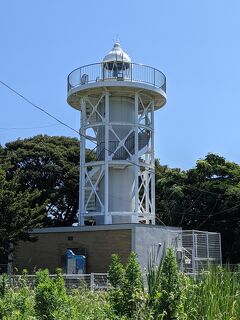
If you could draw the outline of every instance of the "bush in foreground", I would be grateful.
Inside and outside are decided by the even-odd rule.
[[[239,272],[234,273],[220,267],[213,269],[203,275],[200,281],[184,275],[179,271],[173,250],[168,250],[165,259],[160,265],[156,264],[156,259],[150,259],[145,288],[143,286],[143,277],[135,254],[131,254],[125,267],[121,263],[120,258],[114,254],[109,271],[110,289],[106,292],[93,292],[86,288],[82,289],[66,290],[61,272],[58,270],[56,278],[51,278],[46,270],[38,271],[36,275],[36,281],[34,290],[29,284],[25,273],[15,286],[10,285],[7,275],[0,277],[0,320],[7,320],[131,320],[235,320],[240,320],[240,279]]]

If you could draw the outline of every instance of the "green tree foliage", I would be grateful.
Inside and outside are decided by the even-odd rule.
[[[110,293],[110,301],[116,314],[120,316],[125,316],[129,319],[134,319],[141,311],[144,298],[143,278],[139,263],[137,259],[137,255],[135,253],[131,253],[128,259],[125,269],[122,264],[118,255],[112,255],[112,262],[109,269],[109,278],[111,286]]]
[[[240,224],[239,220],[240,208],[240,165],[230,162],[217,154],[208,154],[204,159],[197,161],[196,166],[192,169],[184,171],[180,169],[171,169],[166,166],[162,166],[156,160],[156,219],[158,223],[175,226],[180,226],[186,229],[197,229],[220,232],[222,236],[223,259],[234,263],[239,262],[240,250]],[[18,201],[23,194],[36,192],[38,207],[45,206],[45,213],[44,226],[68,226],[77,221],[79,179],[79,141],[73,138],[61,137],[52,137],[39,135],[32,138],[11,142],[0,148],[0,169],[5,172],[5,180],[13,185],[16,175],[18,182]],[[87,161],[95,160],[95,153],[87,152]],[[2,221],[6,218],[2,216]],[[0,224],[0,229],[4,228]]]
[[[154,269],[148,270],[148,274],[153,275],[156,269],[160,269],[160,277],[155,277],[151,283],[158,281],[154,287],[158,288],[158,292],[145,289],[145,297],[135,311],[130,314],[126,313],[126,308],[125,304],[129,303],[128,299],[122,300],[122,314],[116,314],[111,297],[111,291],[91,291],[86,288],[70,289],[66,290],[62,276],[59,271],[56,278],[50,278],[48,272],[45,270],[37,272],[36,280],[34,288],[29,284],[25,273],[17,282],[10,282],[8,276],[0,276],[0,319],[7,320],[80,320],[165,320],[169,319],[188,320],[240,320],[240,291],[239,272],[234,273],[230,272],[228,268],[223,269],[219,267],[211,270],[203,275],[200,281],[181,274],[177,267],[173,251],[169,250],[162,264],[159,266],[152,264],[149,265]],[[117,270],[122,270],[115,267],[113,273],[116,274]],[[134,291],[130,298],[135,299]],[[155,295],[153,300],[149,296],[153,294]],[[150,299],[154,303],[149,306]],[[115,265],[119,264],[115,258]]]
[[[141,308],[141,304],[143,297],[143,290],[144,292],[142,274],[136,253],[131,252],[130,256],[129,256],[124,275],[123,288],[122,286],[125,314],[126,316],[130,318]]]
[[[180,274],[176,260],[175,253],[173,249],[167,249],[167,253],[162,265],[161,272],[160,283],[160,287],[161,293],[159,301],[159,307],[161,311],[166,313],[164,320],[177,320],[184,319],[183,307],[182,302],[182,293],[183,287],[182,289]]]
[[[5,320],[80,320],[127,320],[120,317],[115,316],[108,299],[108,292],[92,292],[87,289],[70,289],[67,291],[65,287],[63,278],[59,271],[56,278],[50,278],[47,270],[39,270],[36,275],[36,280],[34,288],[29,284],[25,275],[22,276],[15,287],[10,284],[7,276],[0,276],[0,289],[2,293],[0,296],[0,319]],[[1,289],[3,284],[4,290]]]
[[[0,319],[7,320],[37,320],[33,317],[34,313],[34,291],[27,284],[23,277],[20,282],[20,284],[17,289],[10,285],[8,277],[5,275],[0,276],[0,286],[1,290],[0,299]]]
[[[154,253],[150,253],[147,273],[147,282],[148,288],[147,305],[152,312],[153,316],[153,319],[176,320],[182,320],[186,319],[186,315],[184,312],[184,294],[183,290],[184,288],[181,274],[179,268],[177,264],[174,250],[169,248],[164,259],[157,263],[156,255]]]
[[[35,307],[36,313],[39,319],[40,320],[49,319],[47,320],[52,320],[56,319],[56,314],[61,308],[65,310],[67,303],[67,296],[65,287],[63,279],[58,272],[56,280],[50,278],[47,270],[42,271],[38,271],[36,275],[37,277],[36,281],[37,281],[36,287],[35,298]]]
[[[113,254],[111,264],[109,268],[109,280],[113,288],[118,288],[122,285],[124,277],[124,268],[122,263],[121,262],[120,258],[117,254]]]
[[[52,226],[71,225],[77,220],[78,200],[79,176],[79,142],[76,138],[60,137],[53,137],[40,135],[32,138],[25,139],[7,143],[5,147],[0,150],[0,163],[2,168],[6,168],[6,163],[8,164],[7,173],[7,179],[11,181],[18,170],[22,192],[30,188],[40,192],[40,198],[39,200],[41,204],[46,204],[46,220],[43,224]],[[94,159],[94,154],[87,153],[87,160]]]
[[[178,169],[171,169],[166,166],[161,166],[158,161],[156,164],[156,203],[157,221],[160,223],[164,222],[167,225],[180,226],[186,229],[196,229],[220,232],[222,236],[223,253],[224,261],[228,260],[234,263],[239,262],[240,250],[240,222],[239,218],[240,212],[240,167],[237,163],[230,162],[218,155],[209,153],[203,160],[198,160],[194,168],[186,171]]]
[[[111,285],[110,292],[110,300],[113,306],[114,312],[119,315],[122,314],[123,296],[123,291],[124,273],[125,271],[120,259],[120,258],[117,254],[113,254],[112,256],[112,260],[109,269],[109,280]]]
[[[9,254],[13,245],[17,243],[20,240],[30,240],[31,236],[29,233],[33,227],[41,226],[44,216],[44,205],[39,204],[40,192],[37,190],[32,190],[30,187],[23,190],[21,185],[18,171],[16,171],[9,182],[6,178],[6,172],[0,169],[0,240],[0,252],[7,254]]]

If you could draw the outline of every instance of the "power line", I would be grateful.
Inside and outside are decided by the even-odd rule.
[[[41,107],[36,104],[20,93],[4,82],[0,80],[0,83],[11,91],[25,101],[31,105],[35,108],[39,110],[55,120],[66,127],[75,132],[81,137],[83,137],[89,140],[89,137],[81,133],[67,124],[60,120],[56,117],[51,114]],[[128,159],[124,159],[128,162],[139,167],[140,168],[144,167]],[[117,153],[110,150],[109,150],[104,147],[103,150],[105,150],[111,153],[111,154],[115,154]],[[151,170],[147,168],[145,168],[145,171],[152,173],[154,173],[154,170]],[[94,141],[90,141],[93,143],[97,146],[100,147],[100,146],[101,145]]]
[[[211,215],[210,218],[217,215],[222,214],[222,213],[230,211],[239,207],[240,206],[240,202],[235,202],[238,203],[234,206],[220,211]]]
[[[81,133],[64,122],[51,114],[41,107],[36,104],[14,89],[4,82],[0,80],[0,83],[15,94],[38,110],[44,113],[62,125],[68,128],[76,133],[81,137],[83,137],[89,140],[87,136]],[[211,217],[236,208],[240,206],[240,202],[235,206],[234,207],[223,210],[214,214],[211,214],[213,211],[219,199],[217,199],[213,208],[207,219]],[[188,186],[184,186],[182,187],[193,189],[202,192],[214,195],[221,196],[225,196],[225,194],[220,194],[202,189],[194,187]],[[24,130],[41,128],[48,127],[56,126],[57,124],[56,125],[52,125],[39,127],[25,128],[0,128],[0,130]],[[128,159],[124,159],[128,162],[141,168],[144,166],[139,165]],[[103,150],[105,150],[111,153],[111,154],[115,154],[117,153],[110,150],[109,150],[104,147]],[[155,171],[152,170],[148,170],[150,169],[145,168],[145,170],[151,173]],[[93,141],[91,142],[95,144],[95,145],[99,147],[100,146],[97,142]],[[186,213],[185,211],[184,215],[192,215],[194,214]],[[193,202],[195,203],[198,198]],[[0,157],[4,157],[5,156],[0,156]],[[192,207],[191,205],[190,208]]]
[[[199,224],[197,228],[199,228],[203,225],[209,220],[213,213],[215,209],[220,198],[221,197],[217,197],[211,211],[206,219]]]
[[[60,125],[58,124],[51,124],[53,125],[49,125],[34,127],[0,127],[0,130],[28,130],[39,129],[53,127]]]
[[[48,112],[41,107],[37,105],[33,102],[31,101],[22,94],[18,92],[14,89],[4,82],[0,80],[0,83],[11,91],[18,96],[34,107],[47,115],[62,125],[68,128],[76,133],[81,137],[83,137],[88,140],[89,140],[89,138],[70,126]],[[217,199],[215,203],[214,207],[209,215],[207,215],[207,219],[211,217],[236,208],[240,206],[240,202],[235,206],[234,207],[223,210],[214,214],[211,214],[215,208],[216,204],[219,199]],[[193,189],[202,192],[214,195],[221,196],[225,196],[225,194],[220,194],[202,189],[194,187],[188,186],[184,186],[182,187]],[[25,129],[23,130],[32,129],[36,129],[36,127],[34,128],[0,128],[0,130],[18,130]],[[124,159],[128,162],[141,168],[143,167],[141,166],[128,159]],[[105,150],[111,153],[112,154],[116,154],[116,152],[111,151],[107,149],[104,146],[103,150]],[[100,146],[97,142],[93,141],[92,141],[96,146]],[[182,214],[185,215],[193,215],[195,214],[186,213],[186,212]],[[149,172],[155,172],[152,170],[150,170],[146,168],[144,169]],[[37,127],[40,128],[49,127],[55,125],[49,125],[51,126],[47,126]],[[6,156],[0,155],[1,159],[2,158]],[[198,198],[193,202],[195,203]],[[190,210],[188,208],[186,211]],[[192,206],[191,204],[190,209]]]
[[[11,91],[22,99],[24,100],[35,108],[39,110],[47,115],[62,125],[68,128],[78,134],[80,137],[84,137],[85,139],[89,140],[89,137],[88,137],[72,127],[48,112],[44,109],[36,104],[20,93],[4,82],[0,80],[0,83]],[[190,186],[184,186],[182,187],[193,189],[202,192],[218,196],[227,196],[224,194],[220,194],[202,189]],[[129,163],[139,167],[140,168],[144,167],[128,159],[124,159]],[[114,152],[103,147],[102,149],[107,151],[111,154],[116,154],[116,152]],[[150,169],[146,168],[145,167],[145,171],[152,173],[155,171]],[[90,142],[94,143],[98,148],[100,146],[97,142],[93,141]],[[9,128],[9,130],[12,130],[21,129],[19,128]],[[7,130],[7,128],[0,128],[0,130]],[[27,128],[21,128],[22,129],[29,129]]]
[[[0,80],[0,83],[11,91],[18,96],[24,100],[35,108],[39,110],[58,122],[76,133],[81,137],[83,137],[89,141],[89,137],[81,133],[67,124],[60,120],[59,119],[48,112],[41,107],[37,105],[33,102],[31,101],[22,94],[17,91],[4,82]],[[182,187],[193,189],[202,192],[218,196],[225,196],[225,194],[220,194],[202,189],[190,186],[184,186]],[[139,167],[140,168],[144,167],[128,159],[124,159],[129,163]],[[107,151],[111,154],[116,154],[116,152],[114,152],[103,147],[102,149]],[[148,172],[153,173],[154,173],[154,170],[151,170],[147,168],[144,169]],[[90,141],[93,143],[98,147],[101,145],[94,141]],[[6,129],[8,128],[0,128],[0,130]],[[11,128],[14,129],[18,129],[16,128]]]
[[[23,95],[22,94],[18,92],[14,89],[4,82],[0,80],[0,83],[11,91],[22,99],[24,100],[35,108],[39,110],[47,115],[61,124],[78,134],[80,133],[69,125],[60,120],[59,119],[48,112],[41,107],[37,105],[31,101]]]
[[[218,196],[228,196],[225,194],[221,194],[214,192],[199,188],[191,186],[184,185],[184,186],[182,187],[187,188],[199,191],[201,192],[210,194]]]
[[[217,215],[219,215],[225,212],[227,212],[237,208],[240,206],[240,201],[237,201],[233,207],[227,208],[212,214],[211,213],[209,214],[202,214],[192,213],[180,212],[176,212],[177,215],[182,215],[180,216],[184,215],[196,217],[198,216],[200,217],[204,217],[211,218]],[[214,203],[214,207],[216,207],[216,203]],[[213,212],[213,210],[210,211]],[[217,200],[219,200],[218,198]],[[186,210],[187,212],[187,209]]]

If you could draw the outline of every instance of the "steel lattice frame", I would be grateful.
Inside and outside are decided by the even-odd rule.
[[[149,223],[155,224],[155,180],[154,167],[155,163],[154,158],[154,100],[146,95],[136,92],[132,94],[132,99],[134,100],[135,116],[134,122],[111,122],[109,119],[109,96],[112,93],[106,90],[97,97],[88,95],[81,97],[81,124],[80,131],[81,135],[80,148],[80,173],[79,212],[79,225],[84,225],[84,220],[90,217],[104,216],[104,224],[112,224],[112,215],[126,215],[131,216],[131,222],[136,223],[142,221]],[[109,168],[116,166],[121,167],[134,166],[134,175],[135,179],[134,188],[134,210],[131,212],[109,212],[108,204],[109,202]],[[99,128],[104,128],[104,147],[97,146],[98,154],[96,161],[88,162],[86,160],[87,141],[97,143],[97,135]],[[125,137],[121,139],[113,128],[116,126],[131,126],[131,130],[129,130]],[[102,199],[98,192],[99,188],[99,184],[104,178],[104,196]],[[134,150],[131,151],[126,144],[130,139],[134,139]],[[116,141],[113,147],[109,140],[110,133],[116,137]],[[126,159],[115,159],[120,152],[126,153]],[[89,129],[95,133],[90,136],[87,134]],[[104,106],[104,112],[100,111],[100,106]],[[96,207],[96,200],[98,203],[98,211]],[[142,134],[142,141],[138,141]],[[144,140],[147,140],[146,146]]]

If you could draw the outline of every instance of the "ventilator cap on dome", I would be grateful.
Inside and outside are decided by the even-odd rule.
[[[111,51],[104,57],[103,62],[110,62],[119,61],[127,63],[131,63],[131,59],[127,53],[123,51],[123,49],[121,47],[119,42],[116,42],[113,47]]]

